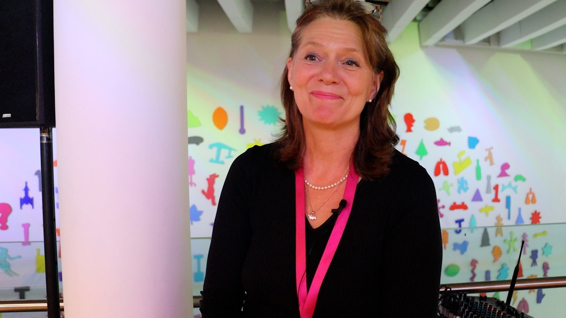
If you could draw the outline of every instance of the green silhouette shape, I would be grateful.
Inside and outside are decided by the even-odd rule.
[[[459,273],[460,269],[460,268],[458,265],[454,264],[449,264],[445,269],[445,274],[450,277],[454,277],[455,276]]]
[[[201,125],[201,123],[199,119],[189,110],[187,110],[187,116],[188,128],[200,127]]]
[[[479,159],[477,159],[476,172],[476,180],[480,181],[481,179],[481,168]]]
[[[518,238],[516,237],[514,237],[514,233],[512,230],[510,233],[510,239],[504,239],[504,243],[508,245],[507,254],[509,254],[512,252],[510,251],[517,252],[517,248],[515,245],[515,244],[518,240]]]
[[[522,182],[526,181],[526,178],[522,175],[519,174],[515,176],[514,179],[515,182],[522,181],[524,181]]]
[[[419,146],[416,151],[416,154],[420,156],[420,160],[422,160],[422,158],[428,154],[428,152],[424,144],[422,138]]]

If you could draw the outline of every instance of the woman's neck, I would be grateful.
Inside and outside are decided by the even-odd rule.
[[[355,146],[357,142],[359,134],[359,128],[338,130],[322,130],[310,129],[305,127],[305,134],[306,148],[303,162],[305,171],[307,178],[309,175],[313,178],[321,179],[322,176],[327,175],[332,179],[333,175],[332,171],[337,171],[338,174],[342,173],[349,166]]]

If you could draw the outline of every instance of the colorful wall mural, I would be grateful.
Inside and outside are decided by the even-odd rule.
[[[510,279],[520,253],[521,241],[525,241],[522,257],[520,277],[560,276],[566,273],[566,250],[563,244],[563,229],[566,216],[560,212],[566,202],[555,190],[566,174],[557,159],[566,154],[566,148],[558,141],[566,135],[559,119],[566,119],[566,96],[557,89],[558,83],[566,81],[564,77],[557,78],[549,69],[559,61],[562,69],[566,69],[566,61],[544,57],[538,62],[534,56],[476,50],[462,50],[442,48],[420,48],[417,36],[417,26],[413,24],[391,46],[401,68],[401,73],[392,107],[401,141],[397,149],[427,168],[437,188],[439,218],[443,229],[444,257],[442,283]],[[199,164],[202,174],[195,168],[193,177],[205,185],[190,187],[192,233],[198,237],[210,235],[202,232],[212,230],[215,207],[208,197],[208,179],[214,177],[214,189],[217,198],[230,161],[251,146],[272,141],[281,125],[270,126],[263,118],[264,109],[273,107],[272,113],[284,113],[278,98],[255,89],[258,77],[265,86],[265,73],[272,71],[257,67],[248,64],[250,76],[244,82],[235,76],[234,70],[218,79],[223,87],[225,81],[233,81],[234,89],[209,94],[206,101],[201,95],[203,83],[189,85],[189,106],[193,115],[198,112],[199,126],[189,127],[189,135],[198,135],[204,143],[189,145],[189,154],[195,167]],[[515,291],[512,305],[534,314],[545,314],[545,302],[552,304],[565,293],[554,290]],[[218,69],[206,60],[203,38],[196,35],[190,38],[194,43],[189,67],[208,74],[220,73]],[[206,266],[207,243],[202,239],[202,253],[195,255],[193,269],[203,279],[201,272]],[[274,47],[276,43],[255,43],[248,36],[242,36],[250,46],[248,51],[242,48],[238,55],[255,55],[258,47]],[[214,122],[218,107],[222,107],[228,115],[228,124],[223,130]],[[232,152],[223,151],[223,164],[217,163],[218,142],[231,147]],[[269,92],[277,88],[279,74],[273,75]],[[550,78],[559,82],[542,87],[538,82],[548,82]],[[504,299],[506,292],[488,295]],[[195,294],[203,282],[195,280]],[[257,57],[264,61],[273,57],[265,55]],[[220,40],[211,34],[207,41]],[[259,127],[260,131],[250,131],[250,127]],[[282,45],[280,52],[286,52],[287,46]],[[232,55],[234,66],[239,59]],[[206,142],[208,134],[215,139]],[[191,79],[196,83],[200,74]],[[245,130],[241,130],[243,117]],[[219,85],[211,81],[211,87]]]

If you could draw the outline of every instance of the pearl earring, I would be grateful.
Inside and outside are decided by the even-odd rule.
[[[290,86],[290,90],[293,90],[293,88],[294,87]]]
[[[372,98],[371,100],[370,98],[368,102],[371,103],[372,102]]]

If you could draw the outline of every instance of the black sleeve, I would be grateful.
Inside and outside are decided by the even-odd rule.
[[[384,273],[388,273],[385,279],[385,286],[380,286],[384,291],[384,317],[411,317],[430,318],[437,317],[439,289],[442,260],[441,234],[438,213],[436,191],[432,180],[425,169],[415,163],[404,173],[403,177],[395,181],[394,190],[394,201],[399,203],[398,208],[391,215],[386,240],[389,241],[385,250],[387,259]]]
[[[203,318],[231,317],[242,317],[242,308],[245,294],[242,282],[242,267],[249,245],[251,233],[248,213],[249,209],[249,175],[245,171],[246,161],[243,154],[235,160],[230,168],[224,184],[219,201],[212,235],[208,258],[200,308]]]

